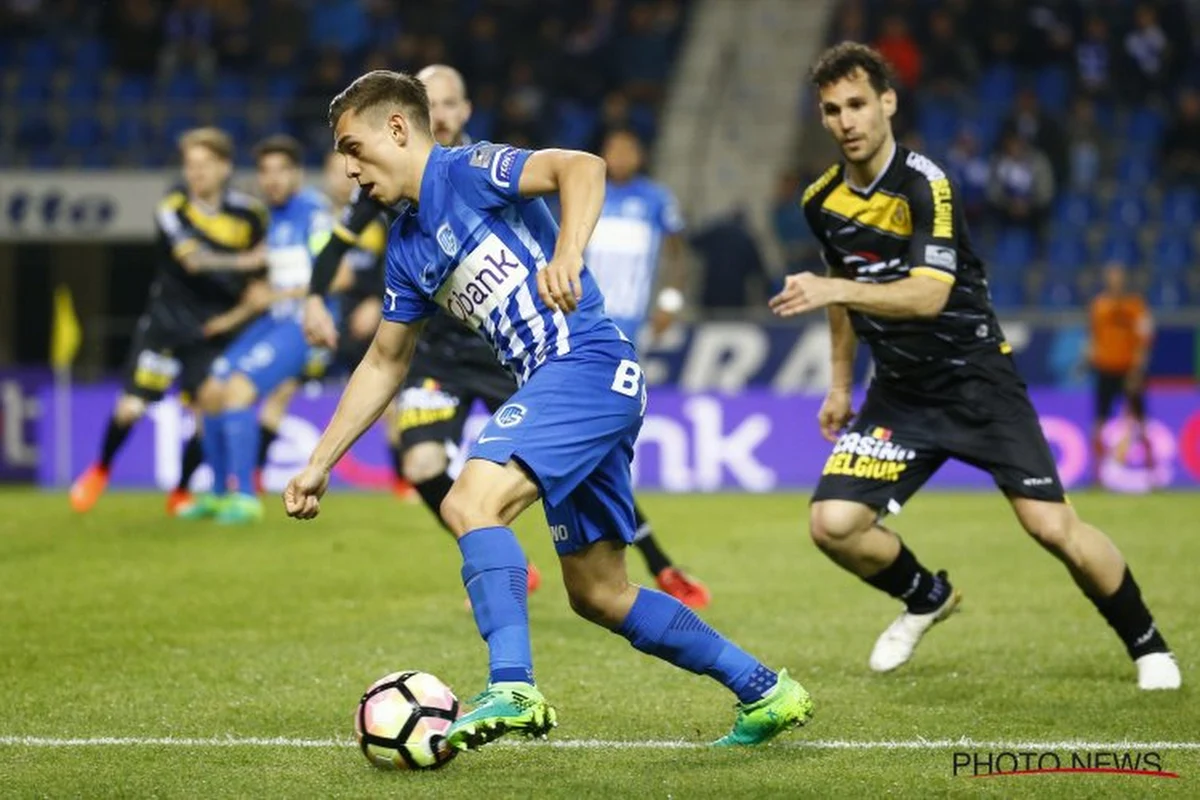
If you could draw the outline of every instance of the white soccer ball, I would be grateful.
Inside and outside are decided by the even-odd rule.
[[[362,752],[374,766],[386,769],[432,769],[442,766],[454,757],[457,751],[445,746],[445,734],[459,714],[459,702],[450,688],[432,674],[416,671],[401,671],[389,674],[372,684],[363,695],[355,713],[355,734]]]

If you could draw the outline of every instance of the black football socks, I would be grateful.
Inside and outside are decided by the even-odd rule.
[[[1170,651],[1141,595],[1140,589],[1127,566],[1121,582],[1115,593],[1105,598],[1090,597],[1098,610],[1122,641],[1132,659],[1153,653]]]
[[[952,588],[944,572],[932,573],[918,562],[910,550],[901,542],[900,551],[895,561],[875,575],[862,580],[874,587],[905,603],[908,611],[914,614],[932,613],[942,606],[950,595]]]

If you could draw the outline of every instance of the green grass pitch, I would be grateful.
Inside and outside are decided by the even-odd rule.
[[[350,745],[352,708],[371,680],[402,667],[431,671],[468,698],[483,686],[487,654],[463,605],[457,550],[420,507],[382,496],[333,493],[315,523],[289,521],[272,499],[266,524],[243,530],[165,519],[160,495],[112,493],[88,516],[73,517],[62,494],[0,492],[0,794],[7,797],[557,797],[584,798],[1046,796],[1200,796],[1200,714],[1190,682],[1200,657],[1199,494],[1128,497],[1080,494],[1075,505],[1121,545],[1185,671],[1183,692],[1142,694],[1120,644],[1057,563],[1024,535],[996,494],[922,494],[894,522],[925,565],[947,569],[965,594],[963,612],[930,634],[912,663],[891,676],[873,676],[865,666],[869,648],[898,606],[829,564],[808,541],[803,524],[808,495],[648,495],[643,502],[670,553],[710,584],[716,599],[704,618],[774,666],[788,666],[814,696],[818,711],[811,725],[763,749],[733,752],[665,745],[671,742],[703,743],[725,732],[733,718],[732,699],[716,682],[677,671],[632,650],[623,640],[573,617],[566,604],[540,510],[527,513],[518,533],[547,579],[530,604],[538,682],[561,714],[556,746],[518,742],[462,755],[440,772],[413,774],[376,772]],[[995,750],[1003,742],[1059,743],[1064,741],[1186,743],[1160,752],[1162,767],[1180,778],[1067,774],[978,778],[953,775],[954,750]],[[123,744],[67,743],[65,739],[128,738]],[[631,550],[631,576],[645,581],[645,569]],[[946,745],[965,736],[981,744]]]

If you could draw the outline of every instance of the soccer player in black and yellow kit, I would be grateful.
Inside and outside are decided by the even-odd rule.
[[[955,611],[961,597],[943,572],[932,574],[880,519],[897,511],[947,459],[958,459],[990,473],[1028,534],[1065,564],[1073,578],[1119,636],[1136,665],[1141,689],[1176,689],[1182,684],[1179,670],[1119,550],[1100,530],[1082,521],[1066,499],[1053,458],[991,306],[983,264],[974,251],[954,191],[943,170],[927,157],[897,145],[890,126],[897,102],[886,63],[875,50],[845,42],[824,52],[813,69],[822,122],[842,151],[844,162],[831,168],[803,194],[804,215],[821,244],[829,275],[793,274],[770,306],[783,317],[827,308],[832,342],[832,385],[818,416],[822,431],[835,445],[813,497],[809,522],[814,543],[838,565],[906,604],[905,611],[877,640],[869,662],[874,671],[887,672],[907,662],[924,633]],[[877,370],[861,411],[851,411],[852,366],[859,338],[869,346]]]
[[[172,188],[157,207],[159,267],[150,289],[146,311],[139,320],[128,358],[125,387],[104,434],[100,458],[73,483],[69,499],[75,511],[86,512],[98,501],[107,484],[111,464],[136,423],[144,414],[148,403],[158,401],[176,381],[186,399],[192,397],[229,340],[230,332],[255,313],[266,285],[249,279],[265,265],[266,208],[259,200],[229,187],[234,148],[229,136],[216,128],[198,128],[185,133],[179,140],[184,185]],[[188,500],[187,483],[204,458],[198,433],[185,445],[180,483],[167,501],[171,513]]]

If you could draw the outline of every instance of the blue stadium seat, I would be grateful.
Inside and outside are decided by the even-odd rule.
[[[1153,307],[1165,309],[1175,309],[1188,303],[1188,288],[1183,276],[1155,273],[1152,277],[1147,293],[1147,298]]]
[[[1037,72],[1034,88],[1041,106],[1047,109],[1064,109],[1068,106],[1071,89],[1071,76],[1068,70],[1059,66],[1049,66],[1041,69]]]
[[[109,149],[102,146],[94,146],[83,150],[80,154],[80,161],[79,166],[86,169],[101,169],[113,167],[113,160],[112,153]]]
[[[144,109],[151,92],[151,85],[149,79],[139,76],[126,75],[121,78],[114,91],[113,99],[117,105],[129,111],[140,112]]]
[[[64,141],[69,148],[83,150],[97,147],[102,141],[104,137],[104,131],[98,120],[89,114],[82,114],[72,118],[67,127]]]
[[[1060,309],[1073,307],[1079,305],[1080,301],[1079,293],[1073,280],[1067,278],[1051,275],[1040,289],[1037,301],[1039,305],[1045,308]]]
[[[97,75],[104,70],[108,62],[107,46],[101,39],[91,37],[82,39],[76,44],[72,56],[72,71],[77,77],[86,74]]]
[[[199,100],[203,93],[203,85],[197,76],[189,71],[180,71],[175,74],[161,87],[160,94],[161,98],[170,102],[182,104],[195,102]]]
[[[234,113],[226,113],[218,117],[215,124],[231,136],[237,149],[243,149],[250,141],[250,126],[244,114]]]
[[[1009,228],[1000,231],[990,261],[998,275],[1019,275],[1036,259],[1036,240],[1031,231],[1020,228]]]
[[[947,148],[958,132],[960,126],[961,114],[953,103],[939,100],[922,103],[918,117],[918,129],[927,150],[943,150]]]
[[[58,66],[58,55],[55,40],[48,37],[27,40],[20,54],[19,65],[23,70],[48,74]]]
[[[633,104],[630,108],[629,125],[641,138],[643,142],[651,142],[655,139],[657,131],[657,114],[654,108],[647,104]]]
[[[1128,231],[1113,231],[1100,246],[1099,261],[1106,263],[1112,261],[1120,262],[1128,267],[1135,267],[1141,264],[1142,260],[1141,248],[1135,233]]]
[[[1164,195],[1160,211],[1160,217],[1163,224],[1172,227],[1189,228],[1200,222],[1200,192],[1190,188],[1176,188],[1167,191]]]
[[[164,122],[161,133],[162,139],[169,142],[175,142],[184,132],[199,126],[199,121],[195,114],[187,110],[183,110],[170,115]]]
[[[1010,107],[1017,91],[1017,74],[1014,68],[1005,64],[995,64],[985,70],[979,81],[977,88],[977,98],[982,105],[1006,109]]]
[[[110,134],[110,139],[113,146],[123,151],[130,151],[142,148],[149,142],[150,138],[148,127],[139,114],[125,114],[118,116]]]
[[[1154,177],[1154,166],[1153,159],[1149,152],[1136,149],[1131,149],[1120,156],[1116,165],[1115,176],[1122,191],[1138,190],[1149,185]]]
[[[1195,262],[1195,255],[1192,245],[1191,238],[1188,231],[1172,230],[1164,230],[1155,245],[1152,266],[1156,275],[1167,275],[1176,276],[1181,274],[1191,267]]]
[[[84,104],[90,105],[97,102],[102,94],[97,74],[93,72],[75,73],[63,91],[62,98],[75,105]]]
[[[266,87],[266,99],[276,103],[287,103],[294,99],[299,89],[297,80],[289,75],[276,74],[268,79]]]
[[[1092,259],[1083,229],[1066,228],[1057,231],[1049,243],[1046,254],[1049,272],[1053,275],[1074,276],[1091,265]]]
[[[1098,218],[1097,206],[1095,198],[1092,194],[1074,191],[1067,191],[1060,194],[1054,202],[1053,211],[1053,218],[1056,226],[1068,225],[1082,228],[1093,224]]]
[[[1129,140],[1131,145],[1141,148],[1151,149],[1157,147],[1162,135],[1165,123],[1161,114],[1150,107],[1140,107],[1133,110],[1130,114],[1123,132]]]
[[[18,148],[24,150],[31,150],[41,147],[49,147],[55,139],[55,131],[44,111],[34,110],[22,115],[17,124],[14,141]]]
[[[36,146],[29,151],[29,156],[27,162],[29,168],[37,170],[46,170],[58,168],[61,164],[61,160],[58,154],[51,145],[47,145]]]
[[[213,97],[217,101],[227,103],[242,103],[250,97],[250,88],[248,82],[243,76],[232,73],[223,73],[218,79],[214,88]]]
[[[20,72],[11,97],[19,106],[38,105],[49,102],[51,94],[51,88],[50,73],[25,69]]]
[[[1002,276],[990,276],[988,280],[989,293],[995,308],[1006,310],[1017,308],[1023,305],[1023,299],[1019,281],[1016,277]]]
[[[596,130],[598,115],[596,107],[575,102],[567,101],[559,104],[556,135],[557,145],[564,148],[585,150],[589,148]]]
[[[492,139],[494,135],[496,118],[497,116],[494,110],[483,108],[477,108],[472,111],[472,114],[465,127],[467,134],[475,141]]]
[[[1105,220],[1112,226],[1129,230],[1134,230],[1145,224],[1149,217],[1148,207],[1141,193],[1128,193],[1119,191],[1111,200],[1105,212]]]

